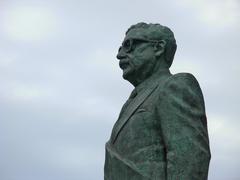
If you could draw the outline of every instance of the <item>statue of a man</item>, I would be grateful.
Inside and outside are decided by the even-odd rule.
[[[127,30],[125,38],[118,52],[117,56],[120,67],[123,71],[123,78],[127,80],[135,87],[129,98],[122,108],[118,119],[113,128],[110,140],[106,144],[106,152],[104,172],[104,180],[207,180],[210,157],[209,141],[207,127],[207,122],[202,92],[198,83],[193,75],[188,73],[180,73],[173,75],[170,73],[169,68],[173,61],[175,52],[177,47],[173,32],[167,27],[157,24],[138,23],[132,26]]]

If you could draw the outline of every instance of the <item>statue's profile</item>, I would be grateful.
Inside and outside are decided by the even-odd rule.
[[[123,78],[127,80],[135,87],[126,103],[123,106],[119,116],[113,128],[110,139],[106,144],[106,152],[104,172],[104,180],[207,180],[210,157],[210,150],[204,101],[201,89],[196,79],[192,74],[186,73],[171,74],[169,69],[173,61],[175,52],[177,47],[173,32],[167,27],[157,24],[139,23],[130,27],[126,32],[126,36],[118,52],[117,56],[120,67],[123,71]]]

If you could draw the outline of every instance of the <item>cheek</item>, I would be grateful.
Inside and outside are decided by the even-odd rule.
[[[142,57],[140,56],[138,57],[134,57],[131,61],[131,66],[133,67],[137,67],[141,66],[141,65],[143,61]]]
[[[131,59],[130,63],[133,68],[137,69],[143,66],[146,67],[150,65],[151,67],[151,64],[155,64],[153,63],[155,58],[153,50],[149,47],[143,46],[140,47],[135,49],[135,50],[131,55],[130,59]]]
[[[138,60],[140,65],[141,63],[144,64],[147,62],[151,61],[151,60],[155,59],[154,53],[152,49],[150,47],[146,48],[142,47],[144,48],[141,48],[137,49],[135,53],[134,54],[135,56],[134,57],[138,63]]]
[[[136,56],[135,55],[134,62],[133,60],[135,66],[149,66],[154,65],[155,59],[154,61],[155,57],[150,54],[147,54],[145,53],[141,55],[140,54]]]

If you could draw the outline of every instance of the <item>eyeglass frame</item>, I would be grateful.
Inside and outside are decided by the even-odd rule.
[[[141,38],[130,38],[125,40],[124,40],[122,44],[119,48],[118,52],[120,52],[122,48],[124,51],[124,52],[128,53],[132,51],[133,50],[133,46],[134,40],[153,43],[156,44],[154,43],[159,43],[164,40],[152,40]],[[124,45],[127,41],[131,41],[130,42],[129,48],[123,47],[126,45]]]

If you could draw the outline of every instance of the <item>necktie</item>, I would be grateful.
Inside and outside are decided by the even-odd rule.
[[[120,118],[122,114],[133,99],[137,96],[137,92],[136,87],[131,93],[128,99],[124,105],[123,106],[119,115],[119,119]]]
[[[130,95],[127,101],[126,102],[123,106],[119,115],[118,119],[113,128],[112,134],[111,136],[112,138],[114,133],[116,129],[116,128],[119,123],[120,120],[121,122],[121,118],[127,108],[131,101],[135,98],[137,94],[137,90],[135,88]]]
[[[137,92],[136,87],[131,93],[128,100],[131,99],[135,98],[137,94]]]

